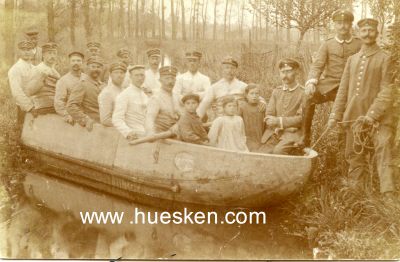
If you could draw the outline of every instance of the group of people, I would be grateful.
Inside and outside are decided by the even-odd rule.
[[[351,125],[360,119],[364,124],[378,127],[372,138],[376,156],[381,192],[390,198],[395,190],[391,162],[391,140],[393,136],[392,87],[391,58],[376,44],[378,21],[368,18],[360,20],[357,24],[360,38],[352,36],[353,14],[346,10],[338,10],[332,14],[336,35],[322,44],[312,65],[304,88],[296,77],[301,66],[295,59],[283,58],[278,65],[282,85],[274,89],[268,103],[260,94],[260,86],[256,84],[247,84],[239,80],[236,75],[239,63],[230,56],[222,60],[222,78],[211,85],[209,77],[199,72],[202,53],[198,51],[189,51],[184,54],[188,71],[180,74],[175,66],[160,66],[162,50],[155,48],[147,51],[149,66],[129,64],[131,54],[129,50],[122,48],[117,53],[118,60],[107,65],[101,57],[101,44],[93,41],[87,44],[87,58],[82,52],[74,51],[69,54],[70,71],[61,77],[55,68],[57,57],[57,43],[46,43],[40,49],[37,45],[38,31],[26,32],[27,39],[19,43],[20,59],[13,65],[8,74],[12,94],[21,112],[29,112],[35,115],[54,112],[60,115],[69,124],[77,123],[91,132],[94,123],[115,127],[125,138],[131,141],[161,133],[167,132],[186,142],[214,146],[229,150],[258,152],[276,154],[300,154],[299,149],[310,146],[311,128],[315,105],[329,101],[335,101],[327,126],[332,128],[341,123],[346,131],[346,159],[349,164],[349,176],[357,181],[369,171],[365,154],[357,154]],[[86,60],[86,72],[82,69]]]

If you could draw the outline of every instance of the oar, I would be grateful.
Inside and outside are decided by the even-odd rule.
[[[162,139],[169,138],[174,136],[174,133],[171,131],[167,131],[159,133],[149,136],[145,136],[147,137],[140,138],[130,141],[129,142],[130,145],[135,145],[148,142],[153,142],[157,140]]]

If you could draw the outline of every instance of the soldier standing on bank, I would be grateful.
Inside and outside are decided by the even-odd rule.
[[[42,48],[38,46],[39,37],[39,33],[37,29],[35,28],[31,28],[25,32],[26,37],[28,41],[29,41],[33,44],[34,48],[32,49],[33,55],[32,60],[31,60],[33,65],[37,65],[42,62]]]
[[[357,24],[360,29],[360,36],[363,43],[360,51],[348,59],[328,124],[328,128],[334,128],[338,122],[343,121],[346,132],[346,141],[345,156],[349,166],[348,174],[351,187],[358,188],[361,183],[361,179],[365,178],[369,171],[367,156],[368,150],[362,150],[365,141],[359,141],[366,136],[357,135],[357,124],[363,128],[370,127],[371,131],[369,135],[375,155],[376,162],[380,183],[380,191],[388,200],[392,200],[395,189],[391,164],[392,157],[391,150],[394,134],[393,93],[392,83],[393,77],[393,64],[390,56],[378,47],[376,40],[379,34],[377,29],[378,21],[374,19],[361,19]]]
[[[334,101],[336,96],[339,85],[343,72],[348,57],[358,52],[361,46],[361,39],[352,36],[351,31],[354,17],[351,12],[344,10],[338,10],[333,13],[332,18],[333,19],[336,33],[335,37],[330,38],[324,42],[318,51],[316,58],[311,67],[305,87],[305,93],[307,97],[303,109],[303,122],[302,124],[303,136],[300,143],[308,147],[311,139],[311,128],[316,104],[321,104],[330,101]]]

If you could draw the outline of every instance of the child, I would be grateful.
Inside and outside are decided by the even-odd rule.
[[[207,144],[208,140],[207,133],[203,126],[202,122],[196,112],[199,105],[200,100],[200,96],[196,94],[186,94],[181,100],[184,106],[184,113],[180,118],[177,125],[178,127],[178,137],[183,141],[191,143],[200,144]]]
[[[241,117],[237,115],[237,102],[234,97],[230,96],[223,99],[222,103],[224,114],[224,116],[221,116],[215,119],[212,124],[208,135],[210,142],[210,144],[219,148],[236,151],[249,151],[246,145],[246,138],[243,121]]]
[[[260,89],[258,85],[254,84],[248,84],[245,89],[245,95],[246,101],[241,102],[239,108],[239,114],[243,119],[246,137],[247,145],[250,151],[256,151],[261,145],[261,139],[265,129],[265,124],[264,120],[265,114],[265,109],[260,111],[259,107],[260,99]]]

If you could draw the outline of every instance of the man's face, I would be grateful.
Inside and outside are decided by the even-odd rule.
[[[259,102],[260,92],[259,88],[253,88],[249,90],[246,96],[246,98],[248,102],[248,103],[253,104],[257,103]]]
[[[187,61],[188,70],[191,72],[197,72],[199,70],[200,64],[200,59],[194,58],[188,58]]]
[[[230,64],[223,64],[222,67],[222,76],[227,80],[231,80],[235,78],[236,76],[236,72],[237,68],[234,66]]]
[[[96,47],[90,47],[89,49],[88,47],[88,51],[90,55],[91,56],[99,56],[100,54],[100,48]]]
[[[295,81],[296,75],[296,71],[295,69],[283,68],[281,69],[280,70],[280,77],[283,83],[287,85],[291,84]]]
[[[57,57],[57,51],[55,50],[50,50],[43,53],[43,61],[48,64],[52,64],[51,65],[55,64]]]
[[[111,79],[113,83],[117,86],[121,86],[124,80],[125,75],[125,71],[121,70],[117,69],[119,70],[113,70],[110,74]]]
[[[137,87],[141,87],[143,85],[145,78],[145,70],[143,69],[133,69],[135,70],[131,70],[130,75],[132,83]]]
[[[176,78],[175,76],[171,75],[162,75],[161,77],[160,75],[160,80],[163,89],[169,92],[171,92],[175,84]]]
[[[81,56],[73,55],[70,58],[70,67],[72,71],[78,71],[82,70],[83,62],[83,60]]]
[[[25,61],[29,60],[34,57],[33,49],[20,49],[19,52],[21,59],[25,60]]]
[[[335,21],[334,24],[335,30],[337,34],[342,35],[346,35],[350,34],[351,29],[352,27],[352,23],[348,21]]]
[[[128,65],[130,64],[131,58],[130,60],[130,55],[128,54],[124,54],[120,56],[119,59],[120,61]]]
[[[370,45],[375,43],[377,38],[379,34],[376,28],[376,27],[371,26],[367,25],[360,28],[359,33],[361,39],[364,44]]]
[[[148,59],[149,65],[154,68],[158,68],[161,60],[160,57],[161,56],[150,56]]]
[[[37,46],[38,42],[38,35],[32,35],[27,37],[29,41],[33,43],[35,47]]]
[[[98,79],[102,71],[103,67],[101,64],[96,63],[92,63],[88,65],[88,69],[90,77],[96,80]]]
[[[195,113],[197,108],[199,104],[197,101],[198,100],[191,99],[189,99],[185,101],[184,106],[185,110],[190,113]]]

